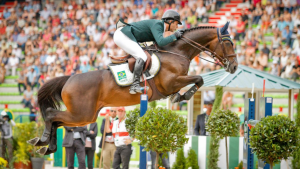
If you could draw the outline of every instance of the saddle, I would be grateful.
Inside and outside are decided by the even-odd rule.
[[[129,68],[132,73],[133,73],[136,60],[134,57],[128,54],[129,55],[121,56],[123,57],[118,57],[110,56],[112,63],[116,64],[120,64],[126,62],[128,62]],[[143,72],[147,71],[145,70],[150,70],[151,66],[151,63],[152,59],[150,54],[145,50],[144,51],[147,57],[146,63],[145,61]]]

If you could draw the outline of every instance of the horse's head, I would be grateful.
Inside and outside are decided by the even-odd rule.
[[[211,54],[218,58],[220,62],[224,65],[224,69],[228,72],[232,74],[237,70],[238,66],[237,60],[233,45],[234,45],[230,37],[228,30],[229,22],[228,22],[221,28],[217,28],[217,38],[210,43],[208,48],[214,52]]]

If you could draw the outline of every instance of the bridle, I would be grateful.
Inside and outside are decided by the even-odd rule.
[[[233,46],[233,43],[231,39],[229,34],[222,35],[220,29],[218,28],[217,27],[218,43],[213,51],[207,48],[207,44],[205,45],[204,46],[184,36],[181,37],[182,40],[188,44],[201,51],[202,52],[206,51],[210,52],[209,56],[214,59],[215,62],[210,61],[200,56],[198,57],[208,62],[218,65],[223,66],[226,71],[228,71],[230,63],[237,62],[235,58],[233,61],[228,60],[230,59],[228,58],[235,57],[236,57],[236,53],[228,55],[225,49],[224,42],[227,41],[229,41]],[[174,55],[180,56],[190,61],[191,61],[190,58],[184,55],[177,53],[169,51],[162,50],[158,49],[156,45],[155,44],[155,49],[146,49],[146,50],[173,54]],[[224,58],[221,57],[221,56],[216,53],[217,48],[220,44],[221,46]],[[221,62],[223,65],[218,64]]]
[[[219,28],[217,28],[218,42],[218,43],[213,51],[204,46],[184,36],[183,35],[181,39],[190,45],[198,49],[202,52],[206,51],[210,52],[209,56],[213,58],[215,61],[214,65],[215,64],[218,64],[220,60],[222,64],[223,62],[224,69],[227,70],[229,69],[229,65],[236,60],[230,61],[230,59],[228,58],[235,57],[236,57],[236,54],[227,54],[224,44],[225,41],[229,41],[233,46],[233,43],[231,39],[229,34],[222,35]],[[217,48],[220,44],[222,49],[223,55],[224,56],[223,58],[215,52]],[[200,58],[205,60],[207,61],[209,61],[205,59],[199,56]]]

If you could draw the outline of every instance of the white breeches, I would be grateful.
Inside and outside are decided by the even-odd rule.
[[[122,32],[121,31],[122,27],[116,30],[113,37],[115,44],[125,51],[127,53],[131,55],[135,58],[142,58],[145,62],[147,59],[147,57],[143,50],[139,45],[138,43],[132,40],[128,37]]]

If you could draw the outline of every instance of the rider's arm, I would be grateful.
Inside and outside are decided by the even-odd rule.
[[[173,34],[166,37],[164,37],[164,26],[162,22],[157,22],[159,23],[154,24],[151,29],[153,35],[157,44],[159,45],[157,46],[164,46],[172,42],[177,40],[176,36]]]
[[[174,33],[170,31],[166,31],[166,33],[165,31],[163,35],[164,37],[164,38],[169,36],[173,34]]]

